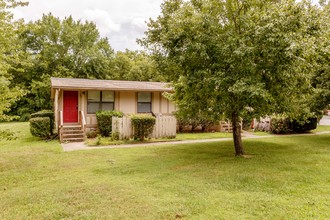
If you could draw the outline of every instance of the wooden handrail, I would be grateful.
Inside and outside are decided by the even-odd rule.
[[[63,142],[63,138],[62,134],[63,130],[63,111],[59,111],[60,123],[59,128],[59,132],[60,142],[62,143]]]
[[[60,127],[63,127],[63,111],[60,111]]]
[[[81,121],[83,130],[84,129],[86,124],[86,122],[85,118],[84,111],[80,111],[81,115]]]

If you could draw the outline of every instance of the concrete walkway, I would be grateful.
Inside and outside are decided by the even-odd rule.
[[[111,148],[129,148],[138,147],[159,146],[164,146],[182,144],[203,143],[217,142],[222,141],[227,141],[234,140],[231,138],[216,138],[214,139],[190,140],[180,141],[159,142],[153,143],[129,144],[118,145],[100,146],[88,146],[81,142],[66,143],[62,143],[63,150],[69,152],[67,151],[88,150],[98,149]],[[325,134],[330,133],[330,131],[326,131],[322,132],[319,132],[303,134],[283,135],[274,135],[258,136],[248,132],[243,132],[242,134],[242,138],[243,140],[248,139],[257,139],[273,137],[294,136],[309,136],[321,134]]]

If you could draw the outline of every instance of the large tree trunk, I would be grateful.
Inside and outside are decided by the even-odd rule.
[[[234,144],[236,156],[240,156],[244,155],[244,151],[242,142],[241,133],[241,128],[239,119],[238,114],[237,112],[233,112],[232,115],[232,124],[233,134]]]

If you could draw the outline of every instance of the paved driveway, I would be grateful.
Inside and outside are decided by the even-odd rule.
[[[330,125],[330,116],[322,116],[324,117],[320,120],[319,124],[322,125]]]

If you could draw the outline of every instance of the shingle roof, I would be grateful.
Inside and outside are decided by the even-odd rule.
[[[51,88],[74,89],[98,90],[104,90],[127,91],[169,91],[169,92],[173,90],[168,83],[158,82],[153,82],[131,81],[109,80],[82,79],[72,78],[53,78],[52,76],[51,81]]]

